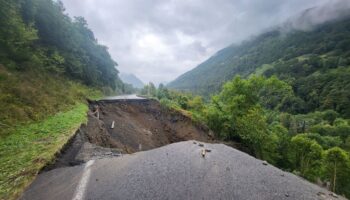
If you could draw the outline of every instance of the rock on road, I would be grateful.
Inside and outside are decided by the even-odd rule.
[[[276,199],[300,200],[305,199],[344,199],[340,197],[333,197],[330,192],[289,173],[285,172],[226,145],[201,143],[203,147],[196,141],[187,141],[172,144],[151,150],[112,158],[103,158],[90,161],[86,164],[72,167],[59,168],[40,174],[20,199],[34,200],[39,199],[97,199],[101,200],[108,199],[182,199],[240,199],[244,200],[253,199],[271,200]],[[212,150],[201,157],[202,149]]]

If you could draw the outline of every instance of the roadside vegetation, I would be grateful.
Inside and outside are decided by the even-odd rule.
[[[81,17],[71,18],[64,13],[64,6],[60,1],[44,0],[0,0],[0,130],[0,199],[16,199],[26,187],[34,180],[35,176],[44,166],[53,161],[54,156],[73,135],[80,124],[85,122],[87,109],[86,99],[95,99],[105,95],[113,95],[131,91],[131,87],[122,83],[118,76],[117,64],[111,57],[106,47],[99,44],[93,33],[88,27],[87,22]]]
[[[71,18],[64,13],[64,7],[61,1],[43,0],[16,0],[12,1],[0,0],[0,113],[0,124],[1,128],[0,137],[8,135],[11,128],[23,123],[35,122],[43,119],[60,111],[65,111],[80,102],[85,102],[86,98],[122,93],[131,88],[122,83],[118,76],[117,63],[112,59],[105,46],[99,44],[93,33],[88,27],[87,22],[81,17]]]
[[[44,120],[28,124],[14,128],[7,137],[1,139],[0,144],[0,199],[16,199],[33,180],[40,170],[55,159],[55,154],[61,150],[61,149],[72,136],[82,123],[86,123],[86,113],[88,109],[87,105],[81,103],[72,107],[69,111],[61,112],[49,117]]]
[[[151,84],[145,86],[141,93],[150,95],[160,100],[162,105],[187,112],[193,119],[206,124],[215,132],[218,138],[228,141],[234,141],[243,144],[251,155],[268,162],[280,168],[294,173],[316,183],[321,183],[336,193],[350,197],[350,183],[350,119],[345,115],[329,109],[298,114],[298,107],[291,101],[297,98],[291,85],[275,76],[268,78],[260,76],[253,76],[248,79],[243,79],[237,75],[232,81],[228,81],[223,87],[219,94],[212,96],[211,101],[203,101],[202,97],[170,90],[161,85],[157,89]]]
[[[19,126],[45,119],[49,116],[61,111],[67,111],[74,107],[76,104],[86,102],[86,98],[95,99],[102,96],[102,91],[96,88],[88,87],[80,83],[59,76],[53,77],[48,73],[35,70],[31,71],[27,70],[26,73],[11,71],[0,65],[0,114],[0,137],[3,138],[7,136],[15,129]]]

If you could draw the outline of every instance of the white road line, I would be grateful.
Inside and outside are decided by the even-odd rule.
[[[80,181],[76,189],[72,200],[83,200],[84,198],[85,191],[90,178],[91,172],[91,166],[93,165],[94,161],[95,160],[91,160],[87,162],[84,168],[84,169],[81,180]]]

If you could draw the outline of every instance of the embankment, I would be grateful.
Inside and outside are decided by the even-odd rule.
[[[117,156],[121,154],[132,153],[139,151],[148,150],[176,142],[194,139],[200,141],[207,142],[213,140],[211,131],[203,125],[193,123],[189,117],[185,116],[179,112],[162,107],[158,101],[149,99],[130,99],[126,100],[111,100],[91,101],[89,105],[88,120],[87,124],[80,127],[75,136],[66,147],[53,165],[47,167],[45,170],[60,167],[73,165],[81,163],[93,158],[100,157]],[[99,116],[94,112],[97,107],[99,111]]]

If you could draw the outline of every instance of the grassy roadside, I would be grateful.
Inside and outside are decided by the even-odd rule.
[[[16,127],[8,137],[1,138],[0,145],[0,199],[16,199],[27,186],[33,181],[39,170],[47,164],[53,161],[55,153],[59,151],[79,127],[81,123],[85,123],[87,119],[86,117],[86,113],[88,109],[87,105],[80,103],[74,106],[72,110],[58,113],[42,121]]]
[[[86,98],[94,99],[102,96],[103,95],[100,89],[86,86],[81,83],[70,80],[62,76],[57,76],[36,70],[16,71],[8,69],[0,65],[0,139],[1,139],[9,135],[19,126],[23,126],[27,124],[33,123],[47,119],[48,116],[51,116],[59,112],[65,112],[73,107],[78,103],[86,102]]]

